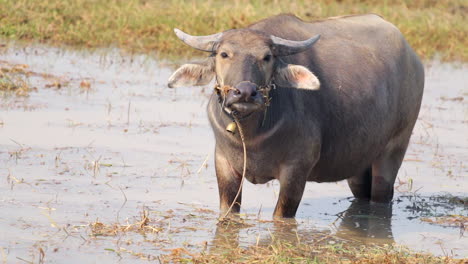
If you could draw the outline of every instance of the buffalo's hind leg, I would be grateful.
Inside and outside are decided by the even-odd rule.
[[[372,182],[372,171],[371,167],[367,168],[363,173],[347,179],[348,184],[355,198],[366,200],[368,200],[371,198]]]
[[[364,173],[347,179],[348,184],[355,198],[370,200],[373,202],[385,203],[389,202],[393,199],[394,191],[394,183],[405,154],[409,141],[409,137],[400,144],[395,144],[394,141],[389,143],[386,150],[380,155]]]
[[[407,137],[403,144],[394,145],[392,149],[387,146],[387,150],[378,157],[372,164],[372,182],[371,201],[375,202],[384,203],[390,202],[393,198],[394,192],[394,183],[403,160],[409,141],[409,137]],[[388,144],[391,146],[392,142]]]

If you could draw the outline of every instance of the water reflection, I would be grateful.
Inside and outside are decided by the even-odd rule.
[[[372,243],[375,244],[391,244],[395,242],[393,238],[391,219],[392,217],[392,203],[387,204],[371,203],[368,201],[364,201],[356,199],[352,201],[352,202],[348,209],[338,215],[342,219],[336,231],[336,236],[342,238],[359,242],[366,244]]]
[[[337,215],[340,220],[332,224],[334,231],[322,230],[299,223],[294,219],[286,219],[282,221],[276,221],[272,222],[264,228],[252,228],[252,226],[244,223],[239,223],[238,219],[222,224],[218,224],[211,246],[210,252],[221,254],[231,249],[235,249],[241,246],[255,245],[262,246],[268,246],[273,242],[278,240],[294,245],[300,242],[315,242],[320,241],[332,234],[339,238],[363,244],[390,244],[394,243],[391,221],[392,215],[392,204],[376,204],[360,200],[353,200],[348,209]]]

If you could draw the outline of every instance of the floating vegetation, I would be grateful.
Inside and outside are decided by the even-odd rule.
[[[395,203],[399,203],[403,199],[407,199],[410,203],[405,210],[419,217],[424,217],[428,218],[433,217],[444,217],[448,215],[464,214],[468,214],[468,197],[460,197],[447,194],[445,195],[441,195],[426,197],[428,196],[421,196],[417,195],[409,196],[402,196],[396,199]]]

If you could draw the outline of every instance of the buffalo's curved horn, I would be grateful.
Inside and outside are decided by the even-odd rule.
[[[274,46],[273,45],[274,52],[276,56],[283,56],[292,55],[297,53],[302,52],[311,47],[320,37],[320,35],[315,36],[303,41],[296,41],[283,39],[275,36],[270,36]]]
[[[176,28],[175,27],[174,31],[178,38],[180,39],[186,44],[194,48],[199,50],[208,52],[212,52],[214,47],[217,42],[219,42],[223,34],[222,32],[216,34],[204,36],[193,36],[186,33]]]

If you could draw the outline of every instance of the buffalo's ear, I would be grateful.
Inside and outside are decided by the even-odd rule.
[[[276,68],[275,82],[280,86],[311,90],[318,90],[320,87],[320,82],[316,76],[309,70],[305,67],[300,65],[281,63]]]
[[[205,61],[200,63],[191,63],[183,65],[172,74],[168,81],[168,87],[171,88],[183,86],[196,86],[205,85],[209,83],[215,76],[214,67],[213,61],[209,59]]]

